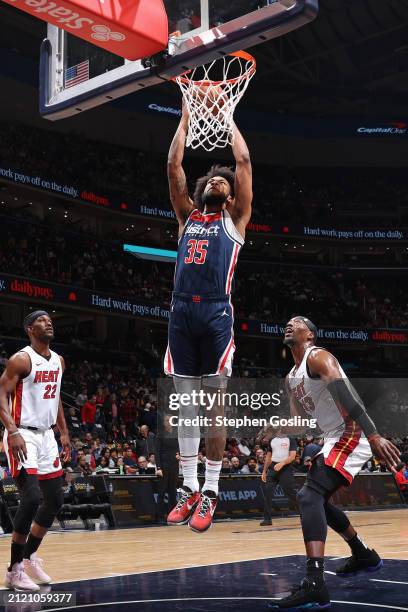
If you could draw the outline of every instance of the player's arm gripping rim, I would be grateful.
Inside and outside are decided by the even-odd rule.
[[[241,133],[234,122],[233,128],[234,132],[234,142],[232,149],[236,164],[235,175],[235,183],[234,187],[235,195],[234,200],[229,204],[227,204],[227,209],[239,233],[245,239],[245,229],[251,218],[253,194],[252,187],[252,168],[249,150]]]
[[[62,457],[61,456],[62,461],[66,463],[70,461],[71,453],[71,444],[68,430],[65,418],[63,406],[62,401],[60,396],[59,400],[59,404],[56,424],[58,429],[60,433],[60,439],[63,450]],[[63,357],[60,356],[61,363],[62,369],[62,373],[65,369],[65,363]]]
[[[27,460],[27,451],[25,442],[22,436],[18,433],[18,429],[11,415],[8,402],[8,398],[15,390],[20,380],[24,378],[30,373],[31,365],[29,356],[23,352],[18,352],[9,359],[5,370],[0,378],[0,419],[8,432],[9,436],[8,442],[11,453],[17,462]]]
[[[194,204],[189,196],[186,176],[182,165],[185,149],[185,144],[188,132],[188,124],[189,116],[185,106],[183,103],[183,110],[181,119],[177,130],[170,147],[168,158],[167,170],[171,202],[179,224],[179,236],[183,231],[184,225],[188,217],[194,209]]]
[[[395,466],[400,460],[400,453],[397,447],[393,443],[379,435],[373,422],[367,413],[360,399],[351,392],[348,382],[342,377],[337,359],[327,351],[323,349],[314,349],[308,357],[308,366],[311,375],[319,377],[325,383],[333,398],[361,428],[367,437],[374,455],[386,462],[388,468],[392,471]]]

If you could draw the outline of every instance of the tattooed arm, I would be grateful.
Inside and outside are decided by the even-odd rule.
[[[171,202],[179,224],[179,233],[183,231],[185,222],[194,208],[193,202],[189,196],[186,176],[182,166],[188,129],[188,112],[183,108],[183,114],[169,151],[167,168]]]

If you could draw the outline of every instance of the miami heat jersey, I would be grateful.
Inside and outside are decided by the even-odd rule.
[[[56,423],[59,404],[62,373],[61,359],[57,353],[50,351],[51,356],[48,360],[33,350],[29,345],[21,350],[29,355],[31,362],[31,369],[30,374],[19,382],[10,402],[11,414],[17,426],[33,427],[39,429],[47,429]]]
[[[302,361],[298,368],[295,365],[290,372],[288,378],[289,386],[294,396],[299,402],[306,413],[315,419],[325,438],[336,438],[343,435],[345,429],[354,423],[354,427],[361,431],[359,427],[347,415],[343,415],[341,408],[336,403],[322,380],[310,378],[307,367],[307,360],[310,353],[315,349],[320,347],[312,346],[306,350]],[[339,366],[342,378],[347,379],[346,375],[340,365]]]
[[[204,214],[195,209],[189,217],[185,225],[183,233],[179,240],[174,289],[175,294],[209,297],[225,296],[231,293],[234,273],[239,253],[244,241],[242,237],[237,230],[227,210],[214,213]]]

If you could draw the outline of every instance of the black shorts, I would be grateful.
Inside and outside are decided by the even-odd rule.
[[[312,465],[308,473],[305,485],[313,489],[328,499],[332,495],[342,486],[348,486],[349,484],[346,478],[341,475],[339,471],[325,464],[324,457],[321,453],[312,461]]]

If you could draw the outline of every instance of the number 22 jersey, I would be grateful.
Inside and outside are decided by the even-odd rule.
[[[21,350],[29,355],[31,362],[31,370],[28,376],[19,381],[10,399],[11,414],[17,426],[31,427],[43,430],[48,429],[56,423],[59,404],[62,373],[61,357],[56,353],[50,350],[50,358],[48,359],[33,350],[29,345]]]

